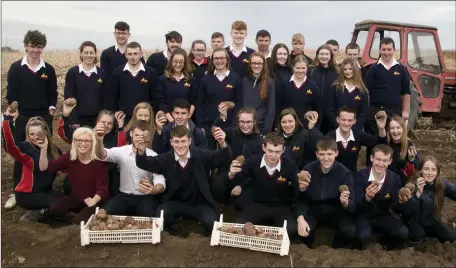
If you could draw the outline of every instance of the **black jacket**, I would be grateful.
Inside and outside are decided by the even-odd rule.
[[[191,148],[190,153],[192,161],[194,174],[198,184],[198,187],[206,199],[212,206],[216,212],[220,212],[218,206],[212,194],[209,182],[210,171],[215,168],[226,167],[230,165],[232,160],[231,150],[228,145],[226,148],[219,151],[197,148]],[[136,165],[140,168],[158,174],[163,174],[166,179],[167,186],[161,197],[163,202],[169,201],[173,199],[180,186],[179,180],[175,178],[174,173],[175,175],[176,159],[175,161],[174,150],[157,156],[136,155]]]

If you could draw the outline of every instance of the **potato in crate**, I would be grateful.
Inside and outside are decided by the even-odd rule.
[[[106,211],[107,210],[96,208],[96,213],[91,216],[87,223],[81,222],[81,246],[85,246],[91,243],[150,243],[155,244],[161,242],[161,233],[163,230],[163,211],[161,211],[160,218],[146,217],[136,217],[126,216],[108,215]]]
[[[283,227],[260,226],[260,225],[255,226],[251,223],[242,224],[230,223],[223,223],[223,214],[220,217],[220,223],[215,220],[211,238],[211,246],[216,246],[216,245],[232,247],[243,248],[252,250],[279,254],[282,256],[288,255],[290,242],[286,228],[287,223],[285,220]]]

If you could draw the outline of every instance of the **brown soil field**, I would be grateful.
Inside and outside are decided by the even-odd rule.
[[[374,244],[364,251],[352,250],[335,250],[328,247],[331,232],[325,229],[318,230],[318,248],[310,249],[303,245],[291,245],[289,255],[282,257],[271,254],[226,247],[211,247],[209,238],[200,237],[199,234],[193,234],[186,239],[173,237],[163,231],[161,243],[156,245],[138,244],[98,244],[81,247],[80,242],[79,226],[60,227],[34,223],[24,223],[18,221],[25,211],[18,207],[9,211],[2,208],[12,191],[12,158],[2,150],[1,159],[1,239],[2,267],[125,267],[145,267],[166,266],[181,267],[185,266],[202,267],[311,267],[319,266],[330,267],[350,266],[357,267],[456,267],[456,244],[440,244],[434,239],[429,239],[424,245],[415,248],[386,252],[378,244]],[[440,129],[432,125],[427,127],[422,127],[415,130],[412,137],[420,153],[432,153],[442,162],[442,174],[456,184],[456,130]],[[56,68],[59,88],[59,112],[61,107],[64,76],[68,69],[78,63],[80,57],[76,51],[68,52],[46,52],[45,59]],[[2,112],[5,108],[5,92],[7,72],[11,63],[21,57],[23,53],[2,53]],[[446,200],[445,212],[451,224],[456,222],[456,202]],[[448,67],[455,68],[456,56],[455,51],[445,52]],[[54,140],[61,149],[66,150],[69,148],[54,134]],[[233,221],[232,213],[228,212],[224,221]],[[61,181],[57,181],[55,188],[61,188]],[[198,226],[194,223],[190,223],[191,227],[196,230]],[[364,164],[360,160],[360,168]],[[359,159],[365,159],[363,155]]]

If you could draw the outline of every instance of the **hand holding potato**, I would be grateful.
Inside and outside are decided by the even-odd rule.
[[[69,99],[64,100],[63,105],[63,109],[62,114],[64,117],[68,117],[71,113],[74,108],[76,107],[77,103],[76,99],[72,98],[67,98]]]

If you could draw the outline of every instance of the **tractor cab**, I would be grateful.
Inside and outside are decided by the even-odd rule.
[[[451,85],[445,85],[445,81],[452,81],[451,77],[455,77],[456,75],[446,70],[443,54],[440,44],[437,28],[430,26],[392,22],[371,20],[365,20],[355,24],[351,42],[357,43],[360,47],[363,66],[370,65],[376,62],[379,58],[379,48],[380,40],[386,37],[392,38],[395,43],[395,59],[407,68],[411,82],[411,106],[409,122],[409,130],[415,124],[419,113],[428,113],[432,115],[445,113],[445,117],[456,115],[455,87]]]

